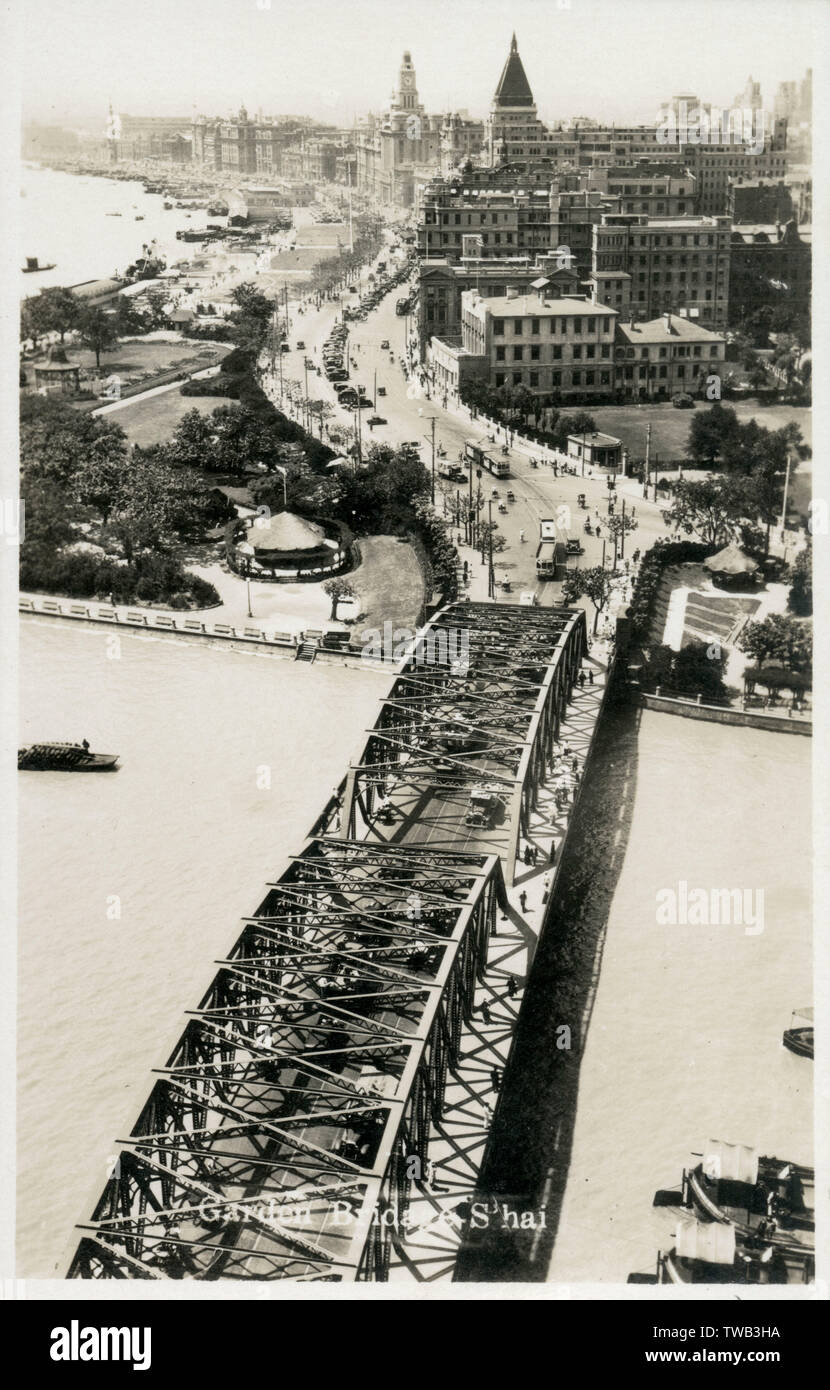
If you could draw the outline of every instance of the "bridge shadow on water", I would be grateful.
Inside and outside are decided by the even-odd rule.
[[[623,865],[635,800],[638,733],[641,711],[632,704],[608,704],[597,734],[597,741],[525,995],[478,1184],[476,1203],[456,1266],[455,1280],[471,1282],[508,1281],[541,1282],[546,1280],[568,1178],[578,1102],[581,1061],[599,981],[610,906]],[[571,1029],[570,1049],[564,1046],[563,1024]]]

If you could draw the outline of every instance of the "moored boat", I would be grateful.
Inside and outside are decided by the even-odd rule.
[[[22,267],[23,273],[36,273],[49,270],[55,268],[55,263],[40,264],[37,257],[26,257],[26,264]]]
[[[118,770],[118,755],[102,754],[94,754],[81,744],[67,743],[37,743],[18,748],[18,770],[35,770],[93,772]]]
[[[739,1243],[750,1243],[759,1239],[774,1248],[799,1254],[813,1251],[815,1237],[814,1172],[812,1168],[771,1157],[759,1157],[755,1150],[747,1146],[708,1141],[701,1163],[683,1174],[682,1203],[704,1222],[731,1223]]]
[[[784,1030],[782,1041],[784,1046],[797,1055],[814,1059],[814,1038],[813,1011],[812,1007],[793,1011],[790,1029]]]
[[[745,1284],[762,1285],[807,1284],[814,1280],[814,1261],[811,1251],[789,1252],[755,1236],[751,1241],[738,1241],[734,1225],[685,1220],[679,1222],[675,1234],[675,1244],[669,1251],[661,1253],[658,1259],[658,1282],[664,1284]]]

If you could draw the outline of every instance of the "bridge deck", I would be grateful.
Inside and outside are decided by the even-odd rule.
[[[549,778],[586,641],[582,610],[539,610],[464,603],[443,611],[401,671],[346,785],[339,832],[334,806],[243,928],[163,1068],[129,1137],[119,1143],[120,1159],[71,1258],[69,1277],[338,1280],[447,1277],[469,1208],[489,1119],[488,1072],[506,1058],[513,1026],[501,1023],[496,1040],[475,1016],[487,999],[511,1020],[494,993],[494,978],[519,978],[529,967],[540,923],[532,929],[506,886],[514,880],[519,839],[550,831],[567,813]],[[498,789],[501,812],[489,828],[465,825],[471,787],[484,782]],[[465,669],[447,658],[442,634],[466,632]],[[381,792],[393,810],[390,824],[376,815]]]

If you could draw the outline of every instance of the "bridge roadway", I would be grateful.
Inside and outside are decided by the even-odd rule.
[[[68,1277],[353,1281],[451,1278],[491,1119],[487,1074],[504,1066],[517,1010],[506,1008],[510,1026],[489,1030],[477,1022],[484,1001],[506,1010],[494,981],[529,971],[536,936],[512,890],[520,839],[567,834],[567,809],[553,808],[550,775],[559,737],[587,756],[602,694],[598,679],[580,732],[572,707],[586,696],[573,682],[587,653],[584,612],[461,603],[439,614],[402,667],[361,755],[346,777],[341,807],[330,801],[304,844],[249,918],[165,1062],[129,1138],[118,1142],[119,1162],[73,1241]],[[469,789],[484,778],[503,789],[497,822],[485,830],[464,825]],[[440,635],[466,632],[467,662],[451,664]],[[378,820],[376,802],[381,784],[394,808],[391,825]]]

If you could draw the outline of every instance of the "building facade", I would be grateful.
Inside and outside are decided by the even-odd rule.
[[[729,312],[729,324],[734,327],[749,318],[760,308],[781,306],[792,309],[796,315],[807,318],[810,314],[812,270],[811,238],[808,232],[799,230],[795,220],[783,225],[736,225],[731,232],[731,286]]]
[[[427,114],[418,97],[416,74],[410,53],[405,51],[398,76],[398,82],[389,110],[381,116],[372,116],[356,131],[357,186],[381,204],[412,208],[416,197],[416,184],[440,170],[443,117]]]
[[[610,215],[594,231],[593,274],[624,270],[630,277],[630,309],[640,320],[654,319],[667,311],[695,321],[715,331],[725,328],[728,316],[731,245],[731,225],[728,218],[696,217],[669,219]]]

